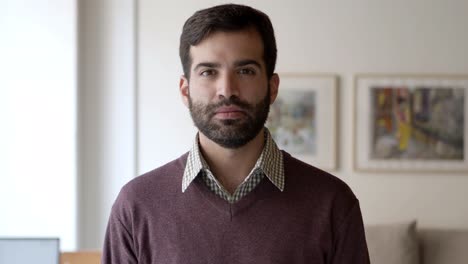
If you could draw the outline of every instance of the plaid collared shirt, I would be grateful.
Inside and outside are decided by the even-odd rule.
[[[254,167],[244,181],[240,184],[232,195],[223,187],[210,170],[200,151],[199,146],[198,133],[188,156],[182,182],[182,192],[184,192],[197,176],[201,176],[203,180],[211,191],[231,203],[235,203],[255,188],[265,175],[279,190],[283,191],[285,182],[284,170],[282,153],[278,148],[276,144],[273,140],[267,128],[265,128],[265,145],[263,150]]]

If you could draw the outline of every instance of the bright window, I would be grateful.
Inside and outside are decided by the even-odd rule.
[[[77,75],[76,56],[77,42],[76,23],[77,19],[76,4],[74,0],[22,0],[20,1],[0,1],[0,236],[15,237],[60,237],[62,250],[73,250],[76,246],[76,214],[77,210],[76,163],[76,84]]]

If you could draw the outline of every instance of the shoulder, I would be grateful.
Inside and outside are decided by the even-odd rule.
[[[297,159],[285,152],[283,152],[286,179],[285,190],[289,190],[290,196],[296,197],[300,201],[305,204],[307,208],[312,208],[321,212],[330,217],[332,225],[336,228],[344,221],[357,211],[359,212],[359,201],[349,186],[344,181],[329,173]]]
[[[151,203],[160,196],[162,197],[172,193],[179,193],[181,189],[182,179],[188,154],[187,152],[178,158],[162,166],[141,175],[133,179],[123,186],[114,204],[115,207],[135,206],[139,204]]]
[[[342,180],[328,172],[322,170],[318,168],[292,157],[289,153],[283,151],[284,166],[285,172],[285,189],[288,189],[293,192],[299,193],[306,199],[317,201],[323,206],[329,207],[340,208],[346,211],[346,208],[351,208],[358,202],[356,196],[348,185]]]
[[[295,158],[288,153],[283,150],[283,156],[286,180],[288,181],[288,183],[294,186],[298,185],[307,186],[313,190],[324,192],[336,192],[352,194],[352,192],[348,185],[342,180],[335,176],[330,173],[313,166]]]

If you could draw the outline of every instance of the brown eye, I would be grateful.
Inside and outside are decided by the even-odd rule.
[[[244,68],[239,70],[239,74],[250,75],[254,75],[255,73],[255,71],[249,68]]]
[[[205,70],[201,72],[200,75],[203,76],[210,76],[215,74],[215,71],[213,70]]]

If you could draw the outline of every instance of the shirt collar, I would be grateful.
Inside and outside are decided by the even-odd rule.
[[[264,127],[265,139],[265,144],[261,154],[256,163],[253,171],[257,168],[261,169],[265,175],[279,190],[283,191],[285,183],[285,176],[284,172],[283,155],[272,138],[268,129]],[[205,169],[209,170],[209,166],[202,156],[199,146],[199,136],[197,132],[192,148],[189,152],[182,182],[182,192],[184,192],[193,181],[197,177],[201,171]]]

